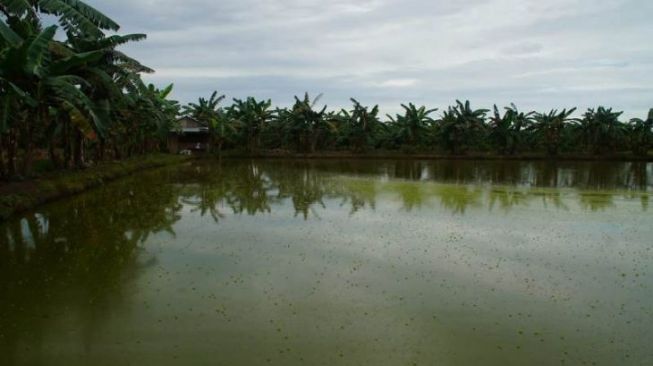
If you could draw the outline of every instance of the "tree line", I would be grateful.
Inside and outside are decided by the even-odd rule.
[[[178,116],[191,117],[208,127],[210,139],[207,150],[217,152],[227,149],[244,150],[249,153],[276,149],[307,153],[330,150],[345,150],[359,152],[378,149],[406,152],[440,152],[458,155],[470,152],[495,152],[502,155],[513,155],[525,152],[544,152],[553,156],[563,152],[585,152],[599,154],[629,151],[638,156],[647,155],[653,144],[653,109],[646,119],[620,120],[622,112],[602,107],[587,110],[580,118],[571,117],[576,109],[540,113],[519,111],[514,104],[501,110],[473,109],[469,102],[457,102],[436,116],[438,110],[412,104],[402,105],[403,113],[382,118],[378,106],[365,106],[351,98],[352,107],[330,112],[326,106],[318,106],[320,98],[298,97],[290,108],[273,107],[271,101],[252,98],[236,99],[228,106],[221,105],[225,98],[217,93],[184,106],[170,99],[173,85],[160,89],[144,82],[142,76],[154,71],[118,49],[123,44],[145,40],[145,34],[116,34],[120,28],[117,22],[80,0],[0,0],[0,178],[31,175],[35,161],[46,162],[54,169],[84,167],[91,161],[123,158],[156,151],[166,151],[168,135],[177,129]]]
[[[359,152],[376,149],[409,152],[439,152],[457,155],[471,152],[492,152],[502,155],[513,155],[525,152],[542,152],[552,156],[565,152],[579,152],[595,154],[630,152],[635,155],[645,156],[653,146],[653,108],[645,119],[620,120],[622,113],[606,107],[590,108],[580,117],[572,117],[576,109],[553,110],[543,113],[521,111],[513,104],[501,110],[495,105],[492,110],[472,108],[471,103],[458,101],[436,117],[437,110],[409,103],[401,105],[403,112],[394,116],[381,117],[378,105],[371,107],[363,105],[353,98],[351,108],[327,112],[327,106],[318,106],[320,96],[312,100],[307,93],[303,98],[295,97],[294,105],[289,108],[273,108],[270,100],[260,100],[250,97],[244,100],[236,99],[228,106],[219,106],[224,97],[215,92],[208,99],[202,98],[183,107],[181,115],[194,119],[208,127],[210,138],[208,149],[220,151],[225,148],[245,149],[252,154],[259,150],[280,149],[306,153],[340,150]]]

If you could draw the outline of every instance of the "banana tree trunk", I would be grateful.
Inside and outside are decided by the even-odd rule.
[[[64,121],[62,132],[62,136],[63,154],[64,152],[63,160],[63,164],[66,169],[71,168],[72,150],[70,125],[68,121]]]
[[[105,138],[99,136],[96,154],[96,161],[99,162],[104,160],[106,146],[106,142]]]
[[[248,144],[248,149],[250,153],[254,153],[258,144],[257,145],[258,140],[258,136],[255,134],[254,134],[250,136]]]
[[[48,145],[48,154],[49,158],[53,165],[56,169],[60,169],[61,165],[61,163],[57,155],[55,150],[56,148],[54,140],[52,138]]]
[[[16,133],[17,132],[13,131],[9,133],[7,140],[8,141],[7,148],[7,176],[11,177],[15,176],[17,171],[16,157],[17,149],[17,142]]]
[[[5,156],[5,147],[4,141],[5,137],[1,134],[0,135],[0,178],[2,178],[6,176],[6,168],[4,156]]]
[[[221,160],[222,154],[222,150],[224,142],[224,139],[220,138],[219,138],[216,143],[218,152],[218,156]]]
[[[73,154],[74,160],[74,164],[76,168],[83,168],[84,164],[83,145],[84,146],[82,133],[79,131],[75,131],[74,146]]]
[[[318,142],[319,140],[319,133],[313,133],[311,137],[310,149],[310,153],[314,153],[316,151]]]
[[[206,153],[209,154],[212,152],[212,146],[215,140],[215,128],[214,130],[213,125],[210,121],[209,123],[209,134],[206,149]]]
[[[24,131],[25,148],[24,151],[22,170],[22,174],[25,176],[30,176],[32,172],[33,162],[33,152],[34,148],[32,124],[29,122]]]

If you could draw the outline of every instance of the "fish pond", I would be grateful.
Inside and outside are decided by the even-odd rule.
[[[39,208],[0,224],[0,365],[612,365],[653,365],[653,207],[648,207],[653,188],[653,164],[604,162],[533,162],[370,160],[204,160],[145,172]]]

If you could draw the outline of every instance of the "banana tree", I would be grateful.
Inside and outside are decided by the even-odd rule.
[[[159,90],[151,90],[142,82],[140,74],[154,71],[136,61],[116,48],[127,43],[141,41],[147,37],[143,34],[130,34],[96,38],[90,37],[70,37],[63,46],[51,47],[53,53],[58,57],[66,57],[72,54],[78,53],[82,54],[90,52],[102,54],[100,58],[93,62],[78,65],[69,71],[89,82],[87,87],[82,88],[83,92],[97,104],[105,115],[109,116],[110,125],[105,128],[105,134],[97,134],[94,140],[97,160],[103,160],[107,142],[122,128],[130,135],[119,138],[123,143],[118,143],[114,137],[113,144],[122,146],[129,150],[134,150],[134,144],[141,144],[135,148],[143,152],[145,148],[143,139],[135,141],[136,136],[144,136],[135,134],[134,128],[142,129],[143,125],[152,125],[150,130],[157,130],[161,125],[160,113],[165,113],[165,104],[157,94]],[[141,113],[137,119],[129,117],[135,113],[139,108],[147,108],[146,104],[155,104],[158,108],[150,108],[150,113]],[[61,134],[64,140],[68,139],[69,129],[64,128]],[[79,145],[79,133],[73,144]],[[68,157],[68,150],[64,143],[64,152]],[[125,115],[132,119],[124,120]],[[55,138],[51,140],[51,144],[56,142]],[[53,153],[50,159],[55,160]],[[151,135],[145,139],[152,139]],[[124,141],[131,141],[125,145]],[[139,106],[135,107],[138,102]]]
[[[472,109],[469,101],[463,103],[457,99],[456,106],[450,107],[443,114],[442,118],[438,121],[437,128],[440,139],[445,147],[450,153],[455,154],[465,153],[485,130],[486,127],[485,122],[486,115],[489,110],[485,109]]]
[[[325,118],[327,106],[319,110],[314,110],[315,106],[322,96],[321,94],[312,101],[307,92],[302,100],[295,96],[295,103],[290,110],[281,110],[276,114],[284,134],[298,150],[312,152],[316,150],[318,143],[324,135],[333,129],[333,125]]]
[[[568,131],[569,124],[577,122],[577,120],[569,117],[576,111],[576,107],[568,110],[564,108],[560,113],[556,110],[552,110],[548,113],[538,113],[534,115],[534,122],[529,128],[534,134],[536,136],[540,143],[544,145],[549,155],[554,156],[558,154],[562,145],[564,136]]]
[[[341,134],[340,138],[342,142],[346,144],[355,151],[364,151],[368,146],[373,145],[375,138],[379,131],[385,127],[378,118],[379,109],[378,104],[371,108],[361,105],[356,99],[350,98],[353,105],[352,110],[348,111],[343,109],[337,117],[340,127]]]
[[[191,103],[183,108],[183,114],[193,118],[206,126],[209,131],[209,142],[207,145],[207,153],[211,153],[212,146],[215,139],[215,129],[217,124],[220,111],[219,103],[225,99],[224,95],[218,96],[218,92],[214,91],[208,99],[203,98],[199,98],[198,103]]]
[[[646,156],[653,145],[653,109],[650,109],[646,120],[644,120],[637,118],[632,119],[628,127],[628,133],[631,149],[635,155]]]
[[[12,29],[17,21],[36,23],[40,23],[40,15],[44,14],[56,19],[57,23],[65,30],[69,38],[80,37],[91,37],[95,38],[104,36],[103,31],[115,31],[119,30],[119,25],[100,11],[80,0],[0,0],[0,13],[10,20],[8,23],[12,23]],[[3,25],[0,25],[0,34],[2,31]]]
[[[500,154],[504,154],[514,155],[521,144],[523,139],[523,129],[529,126],[532,121],[533,112],[526,113],[518,111],[517,107],[512,103],[510,107],[506,107],[502,117],[496,105],[494,105],[493,114],[490,118],[490,137],[496,145]]]
[[[216,116],[212,121],[212,128],[214,132],[212,142],[217,148],[219,156],[221,156],[224,145],[232,141],[237,134],[239,125],[238,122],[232,121],[225,110],[221,108],[218,112]]]
[[[435,122],[429,115],[437,111],[439,109],[428,109],[424,106],[417,108],[412,102],[407,105],[403,104],[400,106],[405,110],[403,115],[396,114],[396,119],[389,115],[386,116],[390,119],[390,124],[394,131],[395,139],[398,144],[407,144],[413,146],[424,139],[424,137]]]
[[[73,42],[83,39],[89,42],[105,38],[104,31],[116,31],[120,28],[117,23],[91,6],[80,0],[0,0],[0,70],[2,89],[11,89],[12,93],[3,93],[2,115],[14,118],[3,118],[3,125],[8,126],[12,120],[11,128],[7,127],[10,142],[16,140],[12,135],[18,135],[24,146],[23,172],[28,174],[31,169],[32,151],[38,139],[47,140],[53,157],[53,135],[62,131],[60,123],[73,127],[78,136],[81,132],[101,136],[108,120],[106,110],[108,103],[96,100],[91,92],[93,81],[78,72],[100,62],[102,55],[96,48],[78,49]],[[54,20],[66,34],[67,41],[56,41],[54,37],[58,26],[43,27],[42,20],[44,16]],[[22,113],[9,112],[11,108]],[[82,138],[76,139],[81,146]],[[15,148],[10,148],[10,156]]]
[[[130,130],[130,135],[139,137],[134,142],[137,149],[141,154],[155,150],[163,150],[167,138],[170,131],[175,129],[176,118],[180,108],[177,102],[168,98],[173,88],[172,84],[161,90],[157,88],[152,84],[146,85],[142,84],[139,88],[138,93],[131,96],[133,102],[130,115],[125,120]]]
[[[25,154],[23,162],[23,174],[31,174],[32,155],[37,134],[46,130],[50,120],[50,109],[66,111],[71,119],[102,134],[105,121],[95,104],[81,90],[89,85],[87,81],[71,72],[77,66],[98,60],[102,55],[96,51],[79,54],[73,53],[62,59],[54,59],[50,49],[52,45],[58,43],[53,39],[58,26],[50,26],[25,38],[14,32],[11,36],[14,46],[4,51],[0,60],[0,77],[5,85],[14,91],[4,98],[13,100],[5,101],[5,105],[19,105],[25,112],[25,117],[18,122],[16,127],[25,142]]]
[[[255,152],[260,146],[260,138],[261,134],[268,124],[274,118],[274,112],[271,108],[271,100],[259,101],[252,97],[248,97],[246,100],[234,99],[234,104],[227,108],[227,115],[231,122],[238,125],[241,135],[248,150],[251,153]]]
[[[589,109],[578,122],[577,128],[584,143],[594,154],[600,154],[609,148],[613,153],[624,139],[626,134],[626,125],[619,121],[619,118],[624,112],[613,112],[611,108],[607,108],[600,106],[597,110]]]

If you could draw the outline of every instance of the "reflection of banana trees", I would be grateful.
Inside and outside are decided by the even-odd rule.
[[[521,190],[504,188],[506,189],[495,188],[491,188],[488,193],[488,206],[489,210],[493,210],[493,208],[497,205],[504,210],[508,210],[515,206],[522,206],[527,204],[529,199],[528,193]]]
[[[653,184],[653,169],[648,169],[648,165],[645,163],[629,163],[628,172],[626,178],[628,188],[629,186],[633,191],[627,197],[631,199],[639,196],[643,210],[646,211],[648,208],[649,198],[648,194],[643,194],[636,191],[639,190],[646,190],[649,188],[649,184]]]
[[[610,166],[595,163],[579,164],[576,168],[550,163],[520,163],[498,162],[483,164],[476,162],[421,162],[409,161],[376,163],[317,161],[265,161],[249,162],[227,161],[221,165],[200,163],[189,169],[188,174],[202,173],[188,180],[195,183],[184,186],[185,203],[204,215],[208,213],[217,221],[224,217],[219,207],[228,207],[235,214],[246,213],[252,215],[271,212],[273,208],[286,202],[292,206],[296,215],[306,219],[327,207],[329,200],[339,200],[341,206],[349,204],[351,215],[366,207],[376,209],[377,195],[388,194],[400,202],[404,210],[409,211],[439,206],[456,214],[464,214],[470,208],[499,208],[506,211],[515,206],[525,206],[536,201],[546,207],[568,210],[569,200],[575,197],[584,209],[609,208],[584,195],[585,190],[599,190],[609,197],[615,196],[607,189],[625,187],[638,191],[644,206],[648,196],[645,192],[651,173],[646,170],[648,165],[614,164]],[[559,188],[582,188],[583,191],[560,191]],[[432,183],[441,181],[452,182],[457,184]],[[626,197],[630,194],[626,189],[622,194]]]
[[[325,205],[323,199],[325,192],[323,185],[323,179],[306,171],[298,177],[302,183],[296,186],[299,188],[289,194],[281,189],[279,194],[281,197],[288,195],[291,199],[295,212],[295,216],[301,214],[307,220],[309,211],[313,212],[314,215],[318,215],[313,208],[314,205],[318,205],[325,209]]]
[[[389,191],[402,202],[402,208],[406,211],[410,211],[421,208],[432,195],[422,186],[413,182],[397,182],[395,183],[389,183],[383,186],[382,189]]]
[[[399,177],[403,179],[414,180],[421,180],[424,174],[426,167],[426,163],[419,161],[401,161],[394,164],[394,174]]]
[[[341,207],[348,203],[351,205],[350,215],[354,214],[363,208],[368,207],[374,211],[376,207],[376,198],[378,191],[376,182],[370,180],[354,179],[343,179],[339,181],[342,186],[336,188],[337,191],[346,192],[348,194],[343,194],[342,196]]]
[[[222,205],[230,208],[234,214],[246,213],[250,215],[270,212],[272,197],[268,194],[271,188],[269,180],[262,170],[254,163],[229,163],[220,164],[206,164],[192,165],[181,171],[180,175],[187,184],[183,185],[181,192],[181,202],[191,207],[191,211],[198,211],[203,216],[208,212],[216,222],[226,217],[224,213],[219,210]]]
[[[225,196],[229,193],[229,189],[223,183],[216,186],[202,185],[197,185],[191,189],[189,193],[187,194],[182,193],[181,203],[193,207],[190,212],[199,212],[203,216],[209,213],[216,223],[225,218],[225,214],[220,211],[221,203]]]
[[[613,194],[603,193],[580,193],[579,196],[579,202],[582,207],[587,210],[596,211],[604,210],[607,208],[614,206],[613,198]]]
[[[270,188],[270,181],[263,171],[257,164],[253,162],[249,164],[244,164],[236,167],[233,177],[234,179],[232,192],[226,197],[226,201],[236,214],[245,212],[250,215],[254,215],[258,213],[267,213],[271,212],[270,199],[268,192]]]
[[[480,207],[483,190],[479,187],[443,185],[435,188],[435,193],[439,198],[442,206],[455,214],[464,214],[468,207]]]
[[[295,216],[301,215],[304,219],[308,218],[310,213],[317,217],[316,206],[325,209],[324,197],[334,197],[334,188],[329,180],[325,179],[325,175],[319,171],[306,166],[298,166],[294,169],[275,169],[272,167],[268,167],[269,175],[273,186],[276,191],[276,198],[280,200],[288,199],[292,204],[295,211]]]
[[[12,220],[0,226],[0,299],[0,327],[3,335],[0,339],[0,352],[4,361],[12,365],[17,350],[27,342],[31,345],[37,343],[63,312],[77,315],[85,342],[101,333],[107,314],[123,304],[134,280],[144,271],[156,263],[156,259],[146,252],[141,244],[153,233],[164,231],[172,233],[172,225],[180,218],[176,190],[170,185],[156,185],[146,180],[143,185],[134,185],[130,179],[120,185],[76,197],[65,203],[43,208],[40,212],[27,215],[22,220]]]

